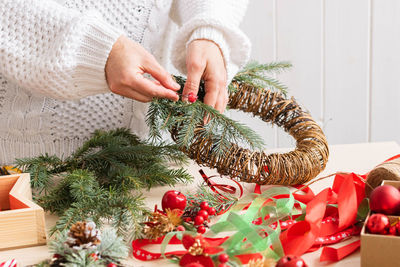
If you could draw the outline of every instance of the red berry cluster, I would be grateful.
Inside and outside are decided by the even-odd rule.
[[[391,225],[389,219],[386,215],[377,213],[372,215],[368,219],[366,227],[369,233],[375,234],[386,235],[391,235],[400,236],[400,225],[399,220]]]
[[[219,255],[218,258],[218,259],[220,263],[218,266],[219,267],[226,267],[228,266],[224,263],[227,263],[229,260],[229,256],[225,253],[223,253]]]
[[[197,228],[197,232],[201,234],[205,233],[206,229],[205,223],[208,221],[209,216],[212,216],[216,214],[216,211],[214,207],[209,206],[208,202],[203,201],[203,202],[200,203],[200,209],[197,213],[194,218],[194,224]]]

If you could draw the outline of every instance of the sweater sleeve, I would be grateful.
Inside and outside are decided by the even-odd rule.
[[[237,72],[248,60],[250,55],[251,45],[249,40],[239,28],[239,25],[246,11],[248,0],[174,0],[171,12],[171,16],[180,27],[177,34],[172,50],[172,62],[179,71],[186,73],[186,47],[192,41],[198,39],[207,39],[213,41],[218,45],[222,52],[227,70],[229,83]]]
[[[59,99],[77,99],[100,93],[109,92],[104,70],[107,59],[113,45],[122,33],[101,19],[97,14],[89,12],[82,14],[78,12],[64,7],[51,0],[1,0],[0,5],[0,73],[7,79],[32,92]]]

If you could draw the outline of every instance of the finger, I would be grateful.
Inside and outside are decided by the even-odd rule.
[[[215,80],[210,80],[205,82],[205,87],[206,93],[204,99],[204,103],[214,108],[216,107],[216,105],[219,93],[220,93],[220,87],[219,83]]]
[[[182,99],[183,101],[187,101],[187,96],[191,93],[192,93],[197,96],[199,88],[200,81],[205,69],[205,64],[204,64],[199,61],[191,61],[191,62],[187,64],[187,70],[188,70],[186,83],[185,84],[182,95]]]
[[[226,108],[227,102],[227,94],[226,89],[221,89],[219,94],[217,100],[215,107],[215,109],[219,111],[222,115],[223,114]]]
[[[142,67],[145,72],[150,74],[160,83],[165,87],[172,90],[176,91],[180,89],[180,85],[174,81],[174,80],[170,74],[155,60],[153,56],[149,55],[149,57]]]
[[[114,91],[114,92],[122,96],[139,101],[145,103],[152,101],[152,98],[148,96],[143,95],[136,91],[132,90],[132,88],[125,86],[121,87]]]
[[[178,94],[174,91],[168,89],[142,76],[141,74],[137,73],[135,79],[132,81],[131,86],[134,90],[139,92],[144,95],[152,98],[154,97],[161,98],[165,98],[169,99],[173,101],[177,101],[179,98]]]

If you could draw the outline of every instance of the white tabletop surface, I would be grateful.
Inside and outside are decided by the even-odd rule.
[[[330,146],[330,154],[329,161],[325,170],[317,177],[321,177],[339,171],[363,174],[369,171],[376,165],[390,157],[400,153],[400,146],[394,142],[385,142],[381,143],[369,143],[359,144],[337,145]],[[52,256],[48,251],[47,246],[37,246],[13,250],[0,251],[0,262],[14,258],[19,262],[19,266],[24,266],[37,263]],[[304,255],[303,258],[310,266],[360,266],[359,251],[337,263],[323,264],[318,261],[321,250]],[[171,188],[166,187],[160,187],[151,190],[145,193],[147,205],[152,208],[156,204],[161,205],[159,203],[164,192]],[[176,186],[174,189],[186,192],[197,185],[201,181],[201,177],[197,171],[201,168],[193,163],[188,166],[189,172],[195,177],[195,181],[191,185],[183,186]],[[142,267],[140,266],[176,266],[164,260],[145,262],[138,261],[131,257],[126,262],[128,266]],[[312,190],[316,193],[325,188],[332,185],[333,177],[315,183],[311,185]],[[57,218],[48,214],[46,217],[46,225],[48,229],[56,222]],[[254,184],[243,184],[246,192],[251,192],[254,188]],[[202,167],[209,176],[217,172]],[[338,245],[341,246],[346,243],[343,242]],[[350,242],[354,240],[349,240],[345,242]],[[283,150],[273,150],[276,151],[285,151]],[[153,251],[156,252],[157,248]]]

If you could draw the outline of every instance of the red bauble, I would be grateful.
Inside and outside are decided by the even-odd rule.
[[[207,211],[202,209],[203,210],[200,210],[197,214],[198,216],[202,216],[205,220],[207,220],[209,215]]]
[[[201,234],[204,234],[206,231],[206,227],[202,225],[201,225],[197,228],[197,232]]]
[[[367,228],[370,233],[375,234],[386,234],[386,233],[390,226],[389,218],[386,215],[382,214],[374,214],[370,216],[367,222]]]
[[[117,267],[117,265],[113,263],[109,263],[108,265],[107,263],[107,267]]]
[[[162,199],[162,207],[163,211],[166,211],[166,209],[172,209],[170,210],[177,209],[184,211],[183,210],[185,209],[187,200],[185,195],[178,191],[172,190],[170,190],[165,193]]]
[[[196,102],[197,98],[198,98],[197,95],[196,95],[192,92],[191,91],[188,95],[188,100],[191,104],[192,103]]]
[[[202,225],[204,222],[204,218],[201,216],[197,215],[194,220],[194,224],[197,225]]]
[[[222,263],[225,263],[229,261],[229,256],[225,253],[223,253],[218,256],[218,260]]]
[[[301,257],[293,255],[286,255],[279,260],[276,266],[277,267],[308,267],[307,265]]]
[[[208,211],[206,210],[210,207],[209,206],[208,202],[203,201],[203,202],[200,203],[200,207],[202,211],[203,210]]]
[[[395,187],[388,185],[383,185],[375,188],[372,192],[370,196],[370,209],[375,212],[382,213],[388,215],[394,215],[399,213],[400,203],[400,192]]]
[[[397,231],[396,234],[396,235],[400,236],[400,223],[397,223],[395,226]]]
[[[208,214],[212,216],[216,214],[216,209],[213,207],[209,207],[207,210]]]

